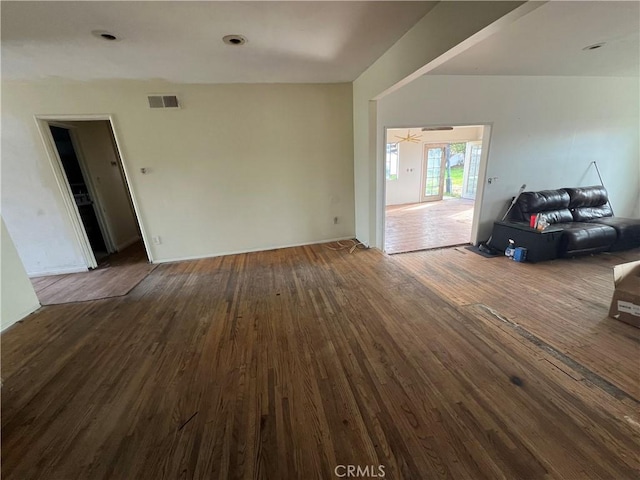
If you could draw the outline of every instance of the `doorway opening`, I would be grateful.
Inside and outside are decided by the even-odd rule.
[[[62,197],[87,267],[91,272],[44,276],[30,278],[42,305],[88,300],[123,295],[132,288],[153,269],[154,265],[149,265],[151,259],[143,241],[144,237],[110,118],[106,117],[77,118],[37,118],[38,123]]]
[[[151,261],[143,242],[142,229],[129,186],[110,117],[72,118],[48,118],[37,119],[62,196],[88,270],[109,264],[110,257],[126,250],[136,250],[141,261]],[[133,257],[128,253],[127,258]]]
[[[106,236],[100,223],[99,216],[101,212],[100,207],[95,201],[97,197],[89,186],[86,180],[87,173],[83,172],[71,135],[70,127],[57,126],[50,123],[49,128],[64,171],[65,176],[77,207],[79,215],[93,253],[98,263],[111,253],[112,248],[107,248]]]
[[[390,254],[446,247],[470,243],[474,224],[476,201],[481,165],[486,157],[483,153],[483,142],[485,134],[485,126],[481,125],[424,127],[416,128],[388,128],[386,134],[385,179],[385,251]]]

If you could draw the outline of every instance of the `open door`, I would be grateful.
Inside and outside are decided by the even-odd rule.
[[[464,168],[463,181],[462,198],[469,199],[475,199],[476,195],[482,150],[482,141],[467,142],[465,163]]]
[[[109,254],[115,252],[110,238],[100,206],[97,201],[95,190],[88,174],[86,165],[81,160],[76,140],[72,134],[73,126],[68,126],[64,124],[49,122],[49,128],[70,190],[75,202],[80,219],[85,231],[88,241],[97,263]]]
[[[424,151],[423,174],[420,202],[426,202],[442,200],[443,196],[445,174],[446,144],[425,144]]]

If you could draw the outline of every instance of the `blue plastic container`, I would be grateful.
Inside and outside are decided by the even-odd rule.
[[[520,262],[524,262],[526,259],[527,253],[527,249],[523,247],[516,247],[513,256],[513,260]]]

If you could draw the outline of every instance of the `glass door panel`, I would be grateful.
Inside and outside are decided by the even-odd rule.
[[[482,150],[481,143],[469,143],[467,148],[470,148],[469,160],[465,168],[465,174],[463,184],[463,189],[462,198],[474,199],[476,195],[480,162]]]
[[[441,200],[443,195],[444,166],[446,151],[445,145],[425,145],[425,155],[423,173],[423,185],[421,199],[422,202],[430,201]]]

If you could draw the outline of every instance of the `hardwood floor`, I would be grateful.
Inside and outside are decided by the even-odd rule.
[[[390,257],[373,250],[333,251],[318,245],[160,265],[125,297],[45,307],[2,334],[2,473],[4,479],[67,479],[260,478],[289,479],[336,478],[337,465],[384,466],[385,477],[395,479],[638,479],[640,425],[638,391],[639,329],[606,317],[612,290],[610,264],[638,257],[639,251],[532,265],[518,264],[505,258],[487,259],[458,248]]]
[[[402,255],[396,259],[409,270],[417,274],[424,284],[463,310],[470,309],[479,310],[497,315],[509,325],[525,331],[545,341],[556,351],[568,356],[582,365],[609,380],[636,399],[640,399],[640,330],[625,328],[623,323],[607,317],[613,291],[613,265],[640,259],[640,250],[602,254],[571,259],[561,259],[535,264],[514,262],[504,257],[487,259],[462,248],[429,252],[429,255]]]
[[[444,247],[469,243],[471,234],[474,201],[460,198],[450,198],[439,201],[411,204],[386,206],[385,235],[385,252],[392,254]]]
[[[118,253],[110,255],[103,260],[97,269],[84,273],[78,273],[30,278],[41,305],[49,305],[94,300],[125,295],[157,266],[148,263],[143,244],[139,242]]]

